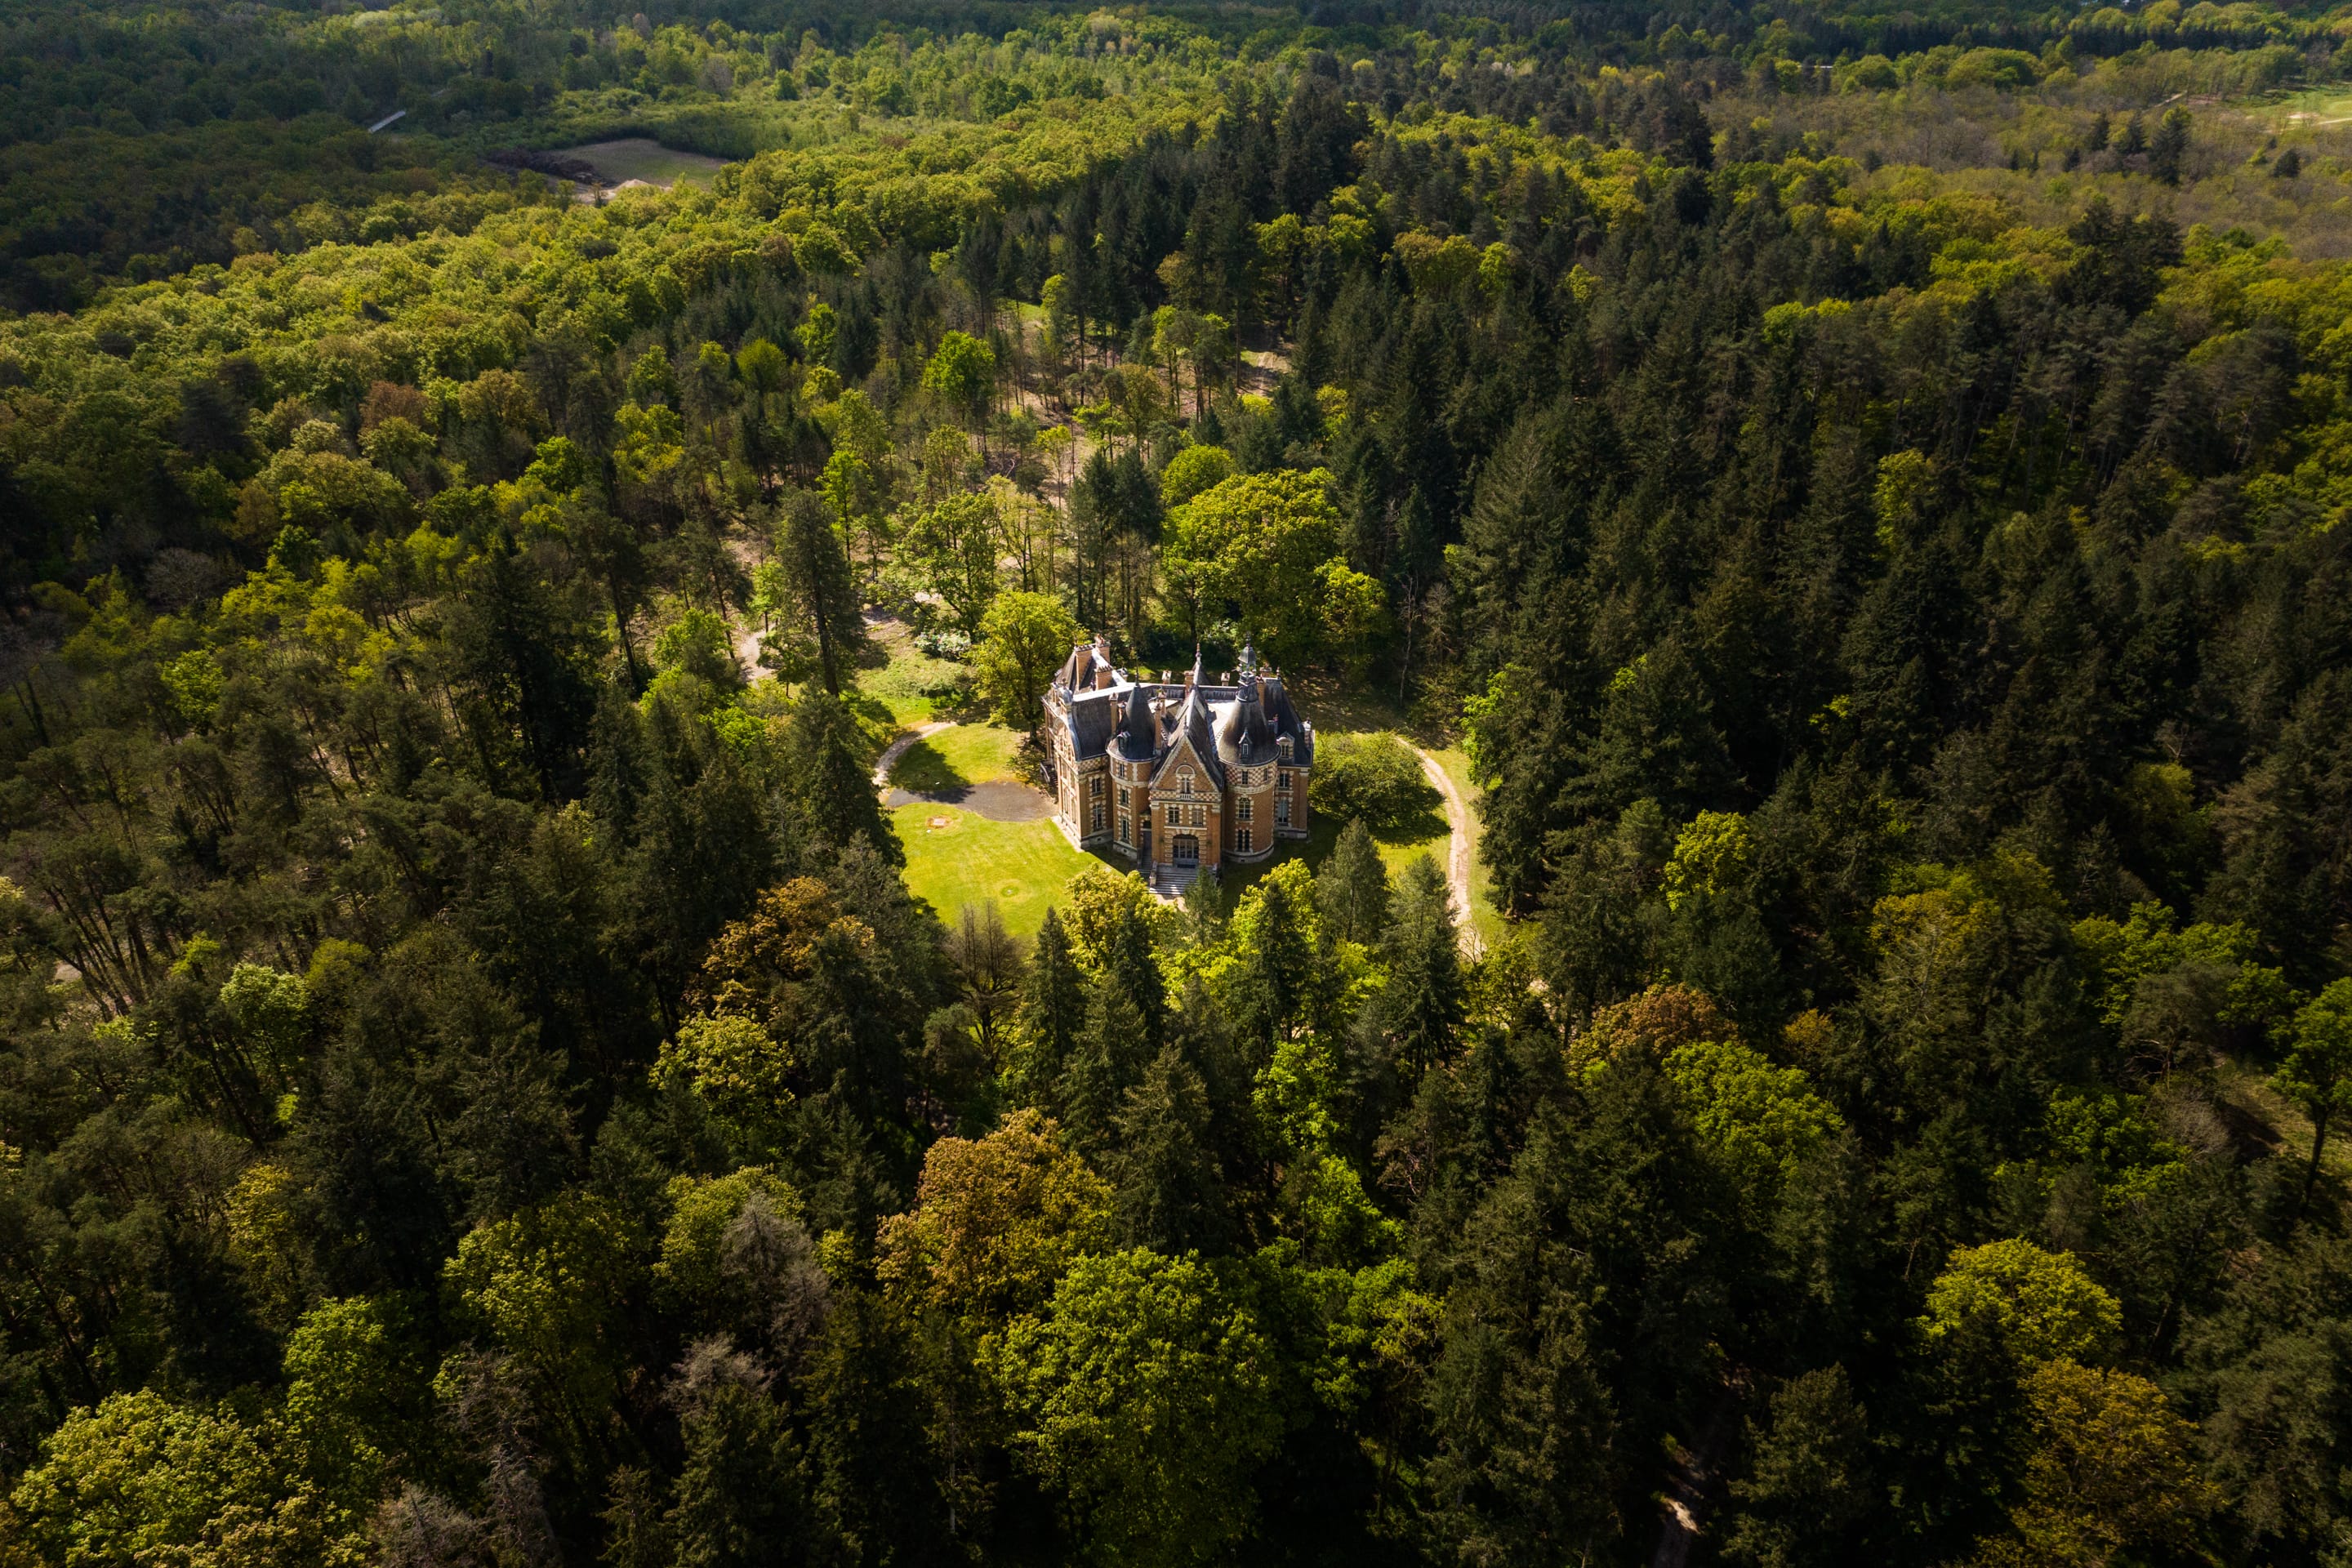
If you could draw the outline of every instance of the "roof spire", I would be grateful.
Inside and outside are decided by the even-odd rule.
[[[1242,653],[1238,679],[1241,683],[1245,685],[1255,679],[1257,671],[1257,659],[1254,647],[1254,639],[1246,641]]]
[[[1202,656],[1201,645],[1196,642],[1196,656],[1194,665],[1187,679],[1187,688],[1196,688],[1202,684]]]

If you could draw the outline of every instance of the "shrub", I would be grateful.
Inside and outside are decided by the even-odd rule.
[[[1359,817],[1374,828],[1402,826],[1435,808],[1442,796],[1425,779],[1418,755],[1397,736],[1384,731],[1365,735],[1340,735],[1323,738],[1316,750],[1309,786],[1309,800],[1316,812],[1339,822]]]

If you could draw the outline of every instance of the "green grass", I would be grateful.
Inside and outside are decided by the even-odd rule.
[[[955,716],[933,693],[967,682],[969,673],[953,661],[934,658],[923,653],[902,626],[887,622],[874,637],[887,657],[887,663],[861,675],[861,692],[887,707],[900,726],[908,727],[935,719]]]
[[[2251,107],[2250,111],[2258,117],[2284,126],[2290,123],[2307,126],[2321,122],[2352,118],[2352,95],[2335,88],[2320,88],[2293,94],[2276,102]]]
[[[937,793],[999,779],[1028,780],[1034,772],[1023,766],[1017,755],[1024,737],[996,725],[959,724],[915,742],[892,766],[889,781],[897,787],[916,793]]]
[[[722,160],[664,146],[650,138],[635,137],[602,142],[558,150],[585,161],[609,183],[615,184],[633,179],[667,187],[682,178],[702,184],[724,165]]]
[[[1450,836],[1441,812],[1432,811],[1423,818],[1399,828],[1382,830],[1374,834],[1375,847],[1394,886],[1409,866],[1424,854],[1433,858],[1442,876]],[[1344,823],[1318,817],[1306,841],[1288,841],[1283,852],[1267,860],[1243,867],[1226,867],[1220,871],[1220,883],[1224,898],[1223,913],[1230,914],[1244,891],[1277,865],[1292,858],[1303,858],[1310,870],[1318,870],[1334,848]]]
[[[1491,949],[1510,929],[1490,900],[1491,876],[1475,848],[1479,825],[1474,810],[1478,793],[1469,777],[1467,758],[1457,744],[1441,747],[1431,738],[1419,738],[1474,809],[1467,823],[1473,842],[1470,864],[1471,921],[1482,943]],[[1375,846],[1394,884],[1415,859],[1427,853],[1442,873],[1445,871],[1452,839],[1441,805],[1410,824],[1375,832]],[[1301,855],[1311,868],[1318,868],[1334,847],[1343,823],[1318,816],[1307,840],[1269,862],[1225,872],[1220,877],[1228,914],[1243,891],[1282,859]],[[1378,728],[1402,727],[1379,721],[1393,715],[1375,701],[1342,710]],[[1353,726],[1318,726],[1319,740],[1356,731]]]
[[[907,852],[906,881],[914,893],[929,901],[945,921],[955,922],[963,905],[994,900],[1009,932],[1022,940],[1034,935],[1048,907],[1063,900],[1069,879],[1100,861],[1074,848],[1050,818],[1023,823],[993,822],[951,805],[915,803],[893,812],[894,826]]]

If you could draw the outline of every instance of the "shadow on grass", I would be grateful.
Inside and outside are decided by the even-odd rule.
[[[1437,804],[1433,804],[1416,816],[1400,823],[1370,825],[1371,836],[1378,845],[1393,847],[1407,847],[1445,838],[1451,834],[1451,828]]]
[[[1314,724],[1318,734],[1392,731],[1419,745],[1440,751],[1454,742],[1445,723],[1435,721],[1426,704],[1417,704],[1409,711],[1389,694],[1362,684],[1349,683],[1322,671],[1285,678],[1292,686],[1295,700],[1302,716]]]
[[[892,786],[914,794],[952,802],[961,801],[969,791],[973,782],[959,772],[929,738],[916,741],[895,762],[888,775]]]

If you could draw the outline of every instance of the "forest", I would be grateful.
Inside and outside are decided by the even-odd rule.
[[[1834,3],[1051,5],[734,1],[616,17],[481,1],[12,0],[0,26],[0,1568],[858,1568],[929,1564],[2352,1565],[2352,11],[2214,3],[2042,12],[1974,0],[1887,14]],[[1089,636],[1137,668],[1268,658],[1327,727],[1328,847],[1167,902],[1107,861],[1055,887],[1039,929],[920,898],[874,773],[885,745],[931,713],[1033,731],[1051,674]],[[1383,859],[1382,815],[1425,788],[1393,743],[1342,739],[1342,712],[1466,755],[1482,908],[1461,908],[1434,858]],[[625,136],[728,162],[665,187],[575,192],[560,159]]]

